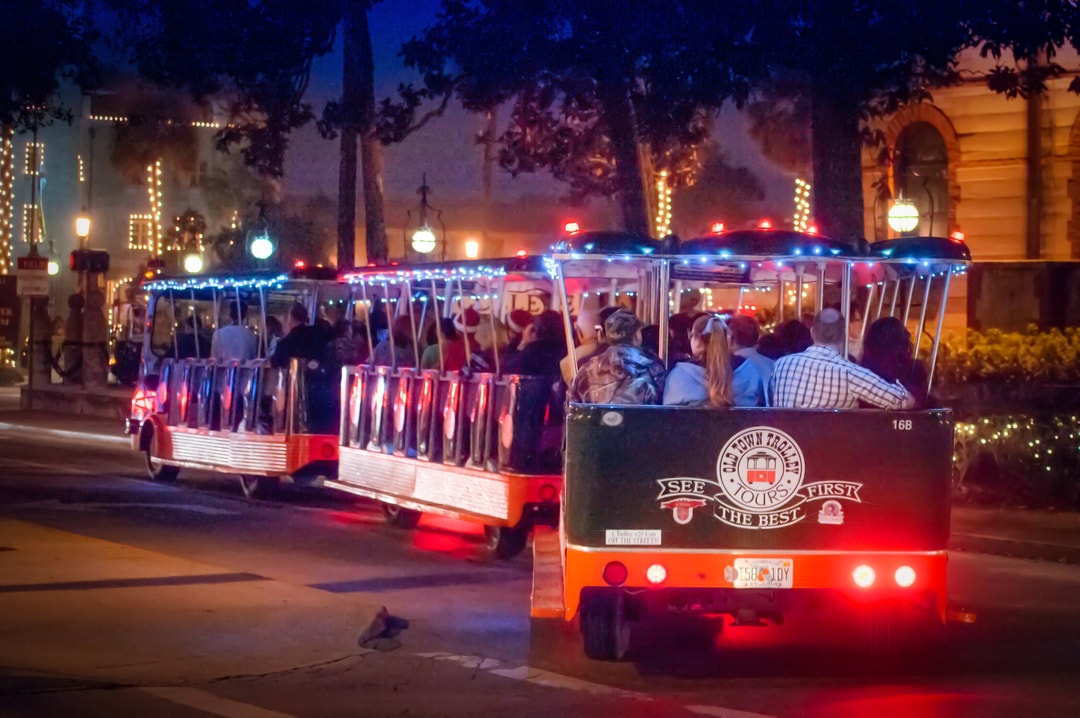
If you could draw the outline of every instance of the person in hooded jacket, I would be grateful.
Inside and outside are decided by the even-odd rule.
[[[570,387],[568,400],[573,403],[619,404],[633,405],[661,403],[664,389],[665,368],[657,357],[641,348],[641,335],[642,323],[631,312],[620,309],[609,316],[604,323],[604,339],[608,347],[582,364]]]

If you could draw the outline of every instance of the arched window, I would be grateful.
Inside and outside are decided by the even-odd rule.
[[[894,170],[894,198],[911,200],[919,211],[919,222],[913,230],[902,236],[945,236],[948,232],[948,154],[944,139],[935,127],[925,122],[915,122],[904,128],[897,139]]]

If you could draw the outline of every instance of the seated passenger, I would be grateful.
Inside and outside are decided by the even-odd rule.
[[[746,315],[735,315],[728,321],[728,331],[734,371],[732,379],[732,390],[735,407],[767,406],[768,387],[774,364],[773,360],[760,354],[756,348],[759,341],[759,326],[756,318]]]
[[[619,309],[611,314],[604,323],[604,339],[607,345],[605,350],[586,360],[581,366],[571,385],[568,396],[569,402],[613,404],[659,404],[663,395],[665,369],[660,361],[640,348],[642,323],[630,311]]]
[[[334,367],[339,368],[343,366],[356,365],[362,363],[366,358],[366,343],[354,334],[353,324],[346,319],[342,318],[337,320],[334,325],[335,338],[328,346],[328,360]]]
[[[254,333],[241,322],[240,311],[235,303],[229,303],[228,313],[232,324],[219,327],[213,334],[211,342],[211,358],[220,361],[226,361],[230,360],[245,361],[253,359],[257,356],[257,342]]]
[[[802,352],[782,357],[775,363],[770,388],[772,406],[784,408],[836,409],[858,407],[860,400],[873,406],[888,409],[906,409],[914,406],[914,398],[901,384],[888,382],[869,370],[842,357],[846,324],[840,311],[830,308],[823,310],[815,320],[812,334],[815,344]]]
[[[507,363],[506,351],[508,344],[508,338],[505,326],[497,319],[493,320],[490,315],[482,320],[475,335],[477,350],[470,355],[469,371],[476,373],[493,373],[498,369],[505,371]]]
[[[703,315],[695,320],[689,333],[689,344],[694,360],[677,363],[669,373],[665,382],[662,402],[666,405],[729,407],[733,405],[732,388],[732,369],[731,358],[723,320],[719,316]]]
[[[277,342],[270,362],[273,367],[287,367],[290,359],[294,358],[310,360],[320,360],[324,358],[326,346],[332,338],[325,334],[323,330],[309,324],[309,316],[306,308],[301,304],[297,303],[292,306],[289,313],[289,330],[285,337]]]
[[[457,329],[453,320],[448,317],[441,317],[437,328],[433,321],[428,330],[426,338],[427,345],[421,357],[421,369],[441,369],[445,371],[460,371],[465,367],[466,363],[465,341]],[[440,330],[442,335],[442,364],[440,368],[440,357],[439,334]]]
[[[576,320],[577,329],[580,336],[580,344],[574,348],[579,368],[589,358],[606,349],[607,345],[603,340],[603,324],[610,315],[620,308],[610,306],[600,309],[598,313],[591,310],[584,310],[580,312]],[[564,382],[569,386],[573,378],[571,360],[569,354],[560,361],[560,369]]]
[[[860,364],[887,381],[900,383],[914,396],[916,408],[927,404],[927,390],[928,376],[924,364],[915,360],[913,343],[909,332],[900,319],[893,317],[881,317],[871,324],[867,330]]]
[[[526,330],[532,324],[534,317],[529,311],[522,309],[515,309],[507,315],[508,344],[507,349],[509,354],[516,353],[519,349],[523,337]]]
[[[409,316],[402,315],[393,320],[388,337],[376,346],[372,355],[372,364],[376,366],[413,367],[417,364],[413,349],[412,322]]]
[[[534,318],[532,325],[526,330],[517,353],[507,361],[504,373],[525,375],[548,376],[561,376],[560,362],[568,354],[563,319],[561,313],[551,310],[546,310]]]

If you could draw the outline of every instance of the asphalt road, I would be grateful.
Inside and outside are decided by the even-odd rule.
[[[146,481],[138,459],[116,444],[0,432],[0,521],[9,521],[14,536],[28,536],[41,527],[87,551],[132,552],[197,566],[223,584],[201,594],[210,613],[258,583],[261,600],[280,598],[291,631],[284,651],[269,626],[249,650],[274,655],[276,669],[254,671],[243,662],[227,663],[238,647],[203,641],[193,652],[195,664],[222,668],[194,680],[108,678],[107,672],[33,671],[0,663],[0,716],[224,716],[248,718],[391,715],[432,716],[658,715],[770,716],[955,716],[1080,715],[1074,677],[1080,674],[1080,567],[972,554],[953,554],[949,568],[953,601],[978,615],[977,624],[949,626],[945,643],[930,653],[895,662],[871,660],[851,649],[844,627],[795,620],[779,627],[739,628],[669,621],[634,639],[634,660],[619,665],[585,660],[572,632],[546,632],[530,646],[530,559],[527,554],[505,563],[485,559],[477,529],[465,523],[426,518],[415,532],[387,528],[374,504],[315,493],[287,492],[275,500],[247,501],[234,479],[188,472],[173,486]],[[78,572],[78,553],[62,554],[45,579],[31,585],[3,567],[20,549],[5,552],[0,540],[0,646],[9,651],[20,640],[28,652],[37,644],[11,615],[16,599],[32,619],[35,597],[70,602],[72,636],[104,627],[81,625],[79,601],[119,614],[144,610],[140,602],[168,601],[181,590],[167,582],[131,584],[103,576],[99,582],[65,580]],[[359,610],[381,605],[409,623],[400,633],[365,650],[356,642],[366,625],[341,625],[340,645],[322,661],[304,661],[306,643],[329,629],[303,602]],[[118,676],[137,674],[131,665],[114,667]]]

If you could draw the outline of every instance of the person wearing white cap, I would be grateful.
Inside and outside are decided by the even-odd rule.
[[[838,409],[858,408],[860,400],[873,406],[885,409],[907,409],[914,406],[915,398],[899,382],[891,383],[883,379],[872,371],[846,359],[842,355],[846,325],[843,315],[837,309],[825,308],[815,320],[812,330],[814,345],[801,352],[784,356],[777,360],[771,377],[770,396],[773,406],[785,408]]]

